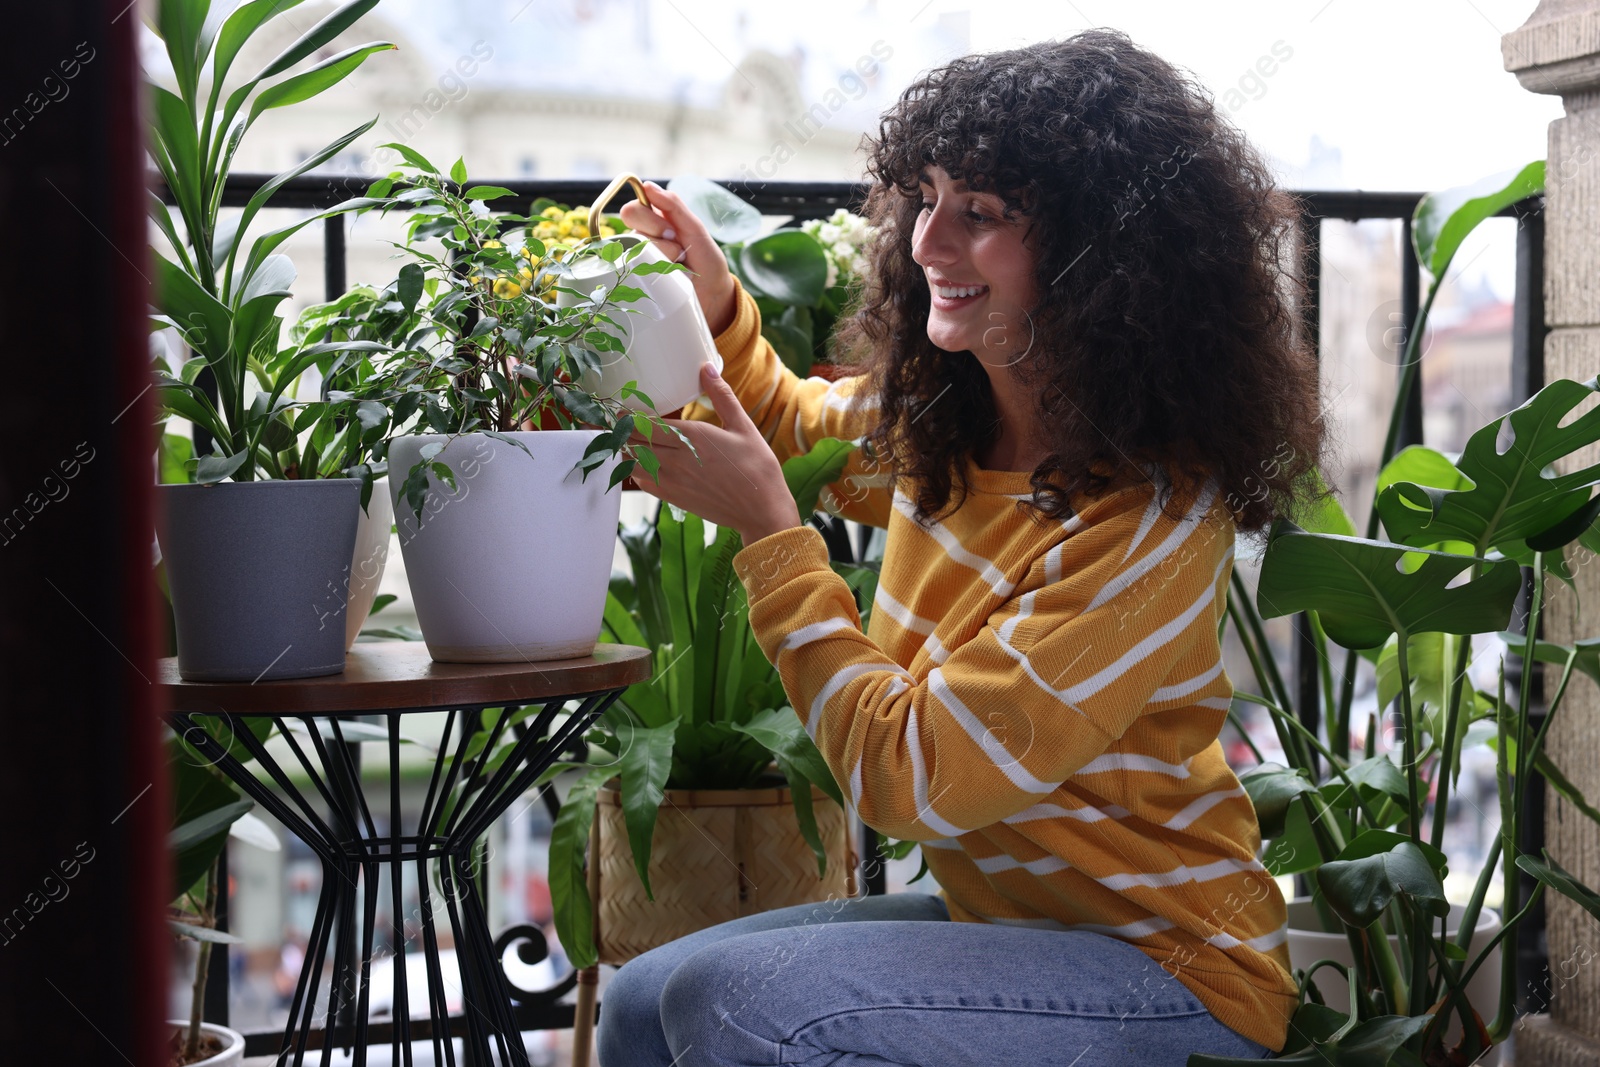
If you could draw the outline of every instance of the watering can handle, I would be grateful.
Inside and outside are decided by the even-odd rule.
[[[652,206],[648,195],[640,179],[633,174],[625,172],[614,178],[589,209],[587,222],[589,233],[598,237],[600,221],[606,205],[625,184],[631,185],[638,200],[648,206]]]

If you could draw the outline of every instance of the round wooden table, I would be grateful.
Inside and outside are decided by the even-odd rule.
[[[648,680],[652,654],[645,648],[600,643],[589,657],[532,663],[452,664],[432,662],[422,642],[357,643],[339,675],[258,683],[201,683],[180,680],[175,657],[160,661],[160,678],[177,734],[317,853],[324,870],[317,910],[278,1056],[299,1066],[309,1046],[354,1046],[354,1064],[365,1065],[368,1037],[388,1038],[395,1064],[411,1062],[410,1041],[432,1040],[435,1064],[455,1064],[451,1031],[461,1029],[470,1063],[529,1064],[500,962],[506,936],[498,945],[489,928],[475,846],[490,826],[629,685]],[[444,726],[422,809],[403,827],[399,790],[403,716],[443,711]],[[381,865],[389,865],[395,962],[392,1024],[368,1024],[369,989]],[[430,1025],[411,1021],[405,967],[407,946],[400,865],[415,862]],[[383,743],[388,757],[388,832],[377,831],[361,782],[359,744]],[[434,919],[441,904],[451,926],[462,983],[463,1017],[450,1017]],[[293,756],[280,761],[265,743],[274,728]],[[320,989],[330,942],[335,960],[325,994]],[[430,862],[438,864],[439,901],[430,892]],[[327,1019],[326,1029],[313,1034],[314,1017]],[[303,779],[298,785],[284,763]]]

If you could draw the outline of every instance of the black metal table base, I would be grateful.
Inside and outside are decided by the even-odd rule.
[[[180,735],[317,854],[324,870],[317,908],[277,1061],[302,1066],[308,1049],[321,1045],[320,1064],[327,1067],[335,1047],[350,1049],[357,1067],[365,1067],[369,1037],[370,980],[379,894],[379,867],[389,865],[394,978],[392,1022],[383,1026],[395,1063],[413,1067],[412,1041],[431,1041],[435,1064],[457,1066],[435,914],[443,905],[459,964],[465,1034],[463,1067],[486,1067],[491,1063],[529,1067],[512,1002],[538,995],[511,986],[500,963],[509,937],[533,939],[537,928],[521,927],[495,940],[490,930],[475,846],[492,824],[621,693],[618,689],[548,700],[530,723],[527,708],[507,708],[487,730],[480,730],[483,707],[427,709],[447,714],[439,751],[415,826],[402,833],[399,784],[402,711],[376,713],[387,722],[386,737],[373,738],[371,725],[343,723],[335,715],[297,714],[271,717],[311,787],[300,789],[249,727],[260,715],[172,715]],[[401,873],[404,863],[415,863],[429,1025],[413,1026],[406,970],[407,941]],[[357,743],[386,740],[389,775],[389,832],[378,833],[361,784]],[[265,779],[232,755],[234,738],[252,757]],[[557,715],[574,699],[581,704],[552,732]],[[223,740],[195,720],[221,720]],[[436,863],[440,888],[435,902],[429,865]],[[323,977],[331,944],[334,962],[324,991]],[[319,1015],[326,1023],[319,1035],[312,1028]]]

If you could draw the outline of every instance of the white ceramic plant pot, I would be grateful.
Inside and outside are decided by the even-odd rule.
[[[592,470],[585,481],[575,466],[600,430],[549,430],[510,432],[529,452],[479,433],[453,439],[434,459],[449,465],[456,476],[455,490],[430,475],[428,496],[420,518],[399,493],[425,445],[445,442],[443,435],[398,437],[389,447],[391,501],[420,628],[433,659],[444,662],[524,662],[587,656],[597,643],[609,581],[621,501],[621,488],[607,491],[612,462]]]
[[[230,1028],[210,1023],[201,1023],[202,1031],[220,1037],[225,1044],[224,1050],[214,1055],[191,1063],[186,1067],[228,1067],[242,1063],[244,1055],[245,1041],[241,1033]],[[169,1020],[170,1025],[183,1029],[187,1029],[188,1023],[180,1020]]]
[[[610,314],[621,330],[608,330],[623,337],[625,352],[602,352],[600,373],[587,372],[578,380],[583,389],[602,396],[615,396],[630,379],[653,401],[657,412],[668,413],[703,395],[698,375],[703,364],[711,361],[721,372],[723,365],[687,272],[677,271],[667,273],[630,275],[626,284],[644,290],[646,297],[619,305]],[[602,286],[609,292],[618,283],[618,270],[603,259],[586,257],[576,262],[566,287],[588,294]],[[643,248],[631,265],[668,261],[654,245],[634,235],[625,234],[613,239],[626,248],[643,242]],[[572,306],[579,298],[557,292],[557,307]],[[618,399],[634,411],[649,410],[632,396]]]
[[[392,532],[394,512],[387,479],[379,479],[374,482],[367,509],[361,511],[358,517],[355,547],[351,566],[346,617],[346,652],[351,648],[370,613],[385,570]]]
[[[1330,959],[1347,966],[1354,965],[1348,938],[1342,933],[1325,933],[1321,929],[1314,903],[1308,898],[1299,898],[1288,903],[1288,947],[1292,969],[1305,969],[1321,959]],[[1487,1025],[1497,1012],[1500,989],[1500,946],[1495,947],[1467,985],[1467,1000]],[[1312,977],[1327,1006],[1344,1013],[1349,1011],[1348,985],[1333,968],[1322,968]],[[1480,913],[1468,955],[1469,963],[1501,929],[1498,913],[1486,908]],[[1445,927],[1454,934],[1465,911],[1463,905],[1452,905]],[[1461,1037],[1460,1020],[1453,1018],[1444,1043],[1451,1046]],[[1499,1051],[1496,1046],[1477,1062],[1485,1067],[1498,1067]],[[1388,939],[1397,956],[1400,950],[1398,936],[1390,935]]]

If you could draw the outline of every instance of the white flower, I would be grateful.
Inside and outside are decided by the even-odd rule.
[[[839,268],[832,257],[828,257],[827,262],[827,273],[825,281],[825,288],[831,288],[837,283],[839,275]]]
[[[851,244],[841,241],[832,244],[831,249],[833,256],[838,260],[842,262],[848,262],[855,256],[855,250]]]
[[[487,202],[480,200],[475,200],[470,202],[469,207],[470,211],[479,218],[487,218],[490,214],[490,210]]]
[[[823,245],[835,245],[843,239],[844,235],[840,227],[829,223],[821,225],[816,237]]]

